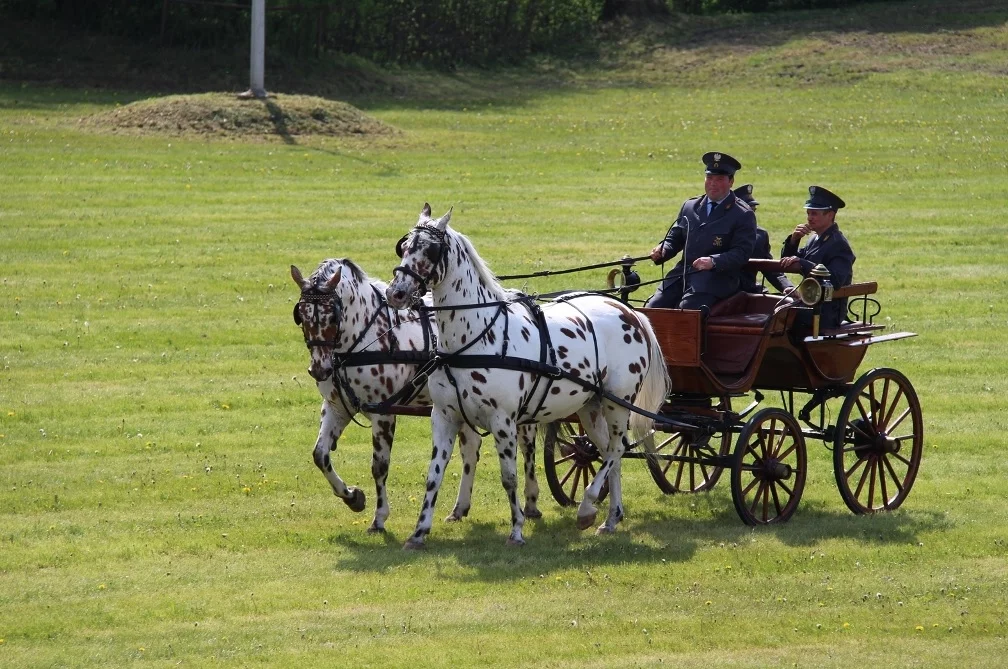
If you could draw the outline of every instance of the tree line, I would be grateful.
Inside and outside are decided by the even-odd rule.
[[[481,65],[520,61],[533,53],[571,54],[590,46],[600,23],[623,17],[655,17],[672,13],[707,14],[812,9],[856,5],[867,0],[267,0],[267,48],[302,57],[332,52],[356,55],[379,63],[422,64],[443,67],[464,63]],[[248,44],[251,0],[0,0],[0,20],[9,19],[56,21],[93,33],[127,37],[158,44],[200,49],[237,48]]]

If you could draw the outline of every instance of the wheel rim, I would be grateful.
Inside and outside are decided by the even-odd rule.
[[[601,465],[601,455],[578,423],[552,423],[547,427],[544,439],[544,467],[548,484],[555,500],[562,506],[570,506],[578,504],[583,498],[583,492],[592,482]],[[603,501],[608,493],[608,484],[604,482],[597,501]]]
[[[861,514],[892,510],[900,506],[909,494],[918,470],[923,446],[923,422],[919,401],[909,381],[903,374],[891,369],[877,369],[865,374],[850,390],[838,417],[834,445],[834,471],[839,491],[846,504],[853,512]]]
[[[799,427],[791,415],[779,409],[766,409],[756,414],[745,426],[739,436],[732,473],[732,492],[736,510],[744,522],[751,525],[762,525],[784,522],[791,517],[797,508],[804,488],[807,464],[804,438]]]

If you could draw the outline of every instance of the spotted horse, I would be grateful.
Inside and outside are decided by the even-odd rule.
[[[591,440],[600,446],[603,463],[584,494],[576,519],[581,530],[594,525],[597,513],[595,503],[605,482],[609,483],[610,501],[608,516],[597,532],[612,533],[623,516],[620,466],[631,421],[635,438],[645,441],[654,422],[627,407],[638,407],[653,414],[661,406],[669,390],[668,372],[649,320],[611,297],[587,293],[570,294],[540,308],[534,301],[509,294],[498,282],[466,237],[448,226],[452,211],[434,221],[429,205],[425,204],[415,227],[399,244],[402,259],[387,290],[389,304],[402,307],[417,293],[431,290],[439,344],[435,364],[430,365],[429,389],[434,406],[432,412],[433,457],[428,469],[427,490],[415,531],[404,547],[419,548],[431,530],[434,507],[456,434],[468,427],[484,429],[494,436],[501,468],[501,480],[511,507],[510,545],[524,545],[523,526],[525,517],[517,500],[516,441],[520,425],[557,421],[576,414]]]
[[[392,309],[385,300],[386,283],[369,278],[362,269],[349,259],[330,259],[323,261],[307,280],[296,266],[291,265],[291,275],[301,292],[293,311],[294,323],[300,326],[312,358],[308,369],[322,397],[320,428],[312,459],[331,485],[333,492],[355,513],[365,509],[366,495],[360,488],[347,486],[332,467],[332,455],[345,428],[362,412],[371,422],[373,452],[371,469],[378,499],[369,532],[383,532],[390,510],[386,486],[398,412],[426,416],[431,405],[426,386],[416,375],[417,366],[431,358],[435,344],[431,316],[410,308]],[[479,455],[480,435],[467,427],[458,431],[458,441],[464,464],[456,504],[445,520],[450,522],[462,519],[470,511],[472,487]],[[526,516],[541,517],[537,505],[539,490],[534,468],[535,428],[524,432]],[[405,404],[378,411],[376,407],[399,395]]]

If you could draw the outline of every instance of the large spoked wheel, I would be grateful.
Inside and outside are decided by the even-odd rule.
[[[731,477],[733,502],[740,518],[748,525],[765,525],[785,522],[794,514],[802,495],[806,479],[807,461],[804,437],[798,424],[792,415],[779,408],[767,408],[758,412],[746,423],[738,437]]]
[[[558,421],[546,425],[544,437],[544,466],[547,482],[554,498],[561,506],[575,506],[584,498],[584,491],[592,482],[601,465],[601,457],[597,448],[588,437],[579,423],[567,421]],[[600,491],[598,501],[604,500],[609,491],[608,483],[604,483]]]
[[[839,491],[846,505],[857,515],[895,509],[906,499],[917,475],[923,449],[923,422],[919,400],[909,380],[901,373],[893,369],[882,368],[868,371],[851,386],[838,416],[833,447],[834,471]]]
[[[702,462],[714,456],[727,456],[731,447],[731,432],[718,431],[708,437],[691,431],[675,431],[668,433],[655,433],[654,451],[648,454],[646,460],[650,473],[661,491],[667,495],[678,492],[695,493],[712,489],[720,478],[724,467]],[[717,411],[731,411],[730,397],[724,396],[720,401]]]

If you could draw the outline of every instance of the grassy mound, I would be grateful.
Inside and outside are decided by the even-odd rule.
[[[84,125],[102,131],[119,131],[146,134],[265,136],[271,135],[290,136],[320,135],[329,136],[366,136],[395,134],[395,129],[367,115],[349,104],[306,95],[273,95],[266,99],[241,99],[233,94],[208,93],[193,95],[175,95],[141,100],[87,117],[80,122]]]

